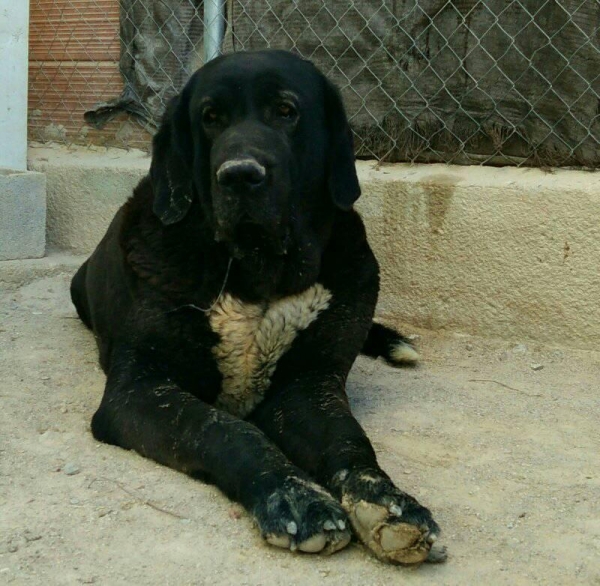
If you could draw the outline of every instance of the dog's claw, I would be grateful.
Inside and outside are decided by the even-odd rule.
[[[446,546],[440,546],[436,544],[431,546],[431,548],[425,561],[428,563],[442,563],[446,561],[448,556]]]
[[[401,507],[395,504],[393,504],[389,509],[392,514],[399,518],[402,516],[402,512],[403,512]]]

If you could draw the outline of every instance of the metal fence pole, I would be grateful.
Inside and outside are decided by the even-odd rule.
[[[204,63],[208,62],[221,54],[221,48],[224,36],[225,22],[225,0],[204,0]]]

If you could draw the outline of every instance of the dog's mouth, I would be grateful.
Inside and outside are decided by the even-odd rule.
[[[287,234],[281,236],[248,218],[243,218],[228,235],[217,233],[217,241],[223,242],[228,246],[233,257],[239,260],[247,257],[266,256],[283,256],[287,254],[288,238]]]

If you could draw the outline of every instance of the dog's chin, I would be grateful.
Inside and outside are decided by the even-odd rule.
[[[241,223],[229,234],[221,237],[217,236],[217,240],[221,240],[228,248],[232,257],[238,260],[247,259],[252,259],[271,257],[284,257],[287,253],[288,243],[288,239],[287,235],[279,235],[271,232],[258,224],[250,223]]]

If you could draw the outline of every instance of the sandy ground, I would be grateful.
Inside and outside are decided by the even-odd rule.
[[[600,355],[560,348],[421,333],[419,342],[424,359],[420,369],[398,371],[378,362],[360,358],[351,377],[348,390],[356,414],[374,442],[382,463],[397,483],[433,509],[451,556],[446,564],[409,569],[383,565],[354,544],[331,558],[287,553],[263,545],[249,517],[214,489],[131,453],[95,442],[89,432],[89,420],[101,397],[104,378],[97,365],[93,338],[75,318],[67,296],[68,277],[57,273],[0,296],[0,584],[212,585],[405,584],[543,584],[547,585],[600,584],[600,402],[598,394]]]

